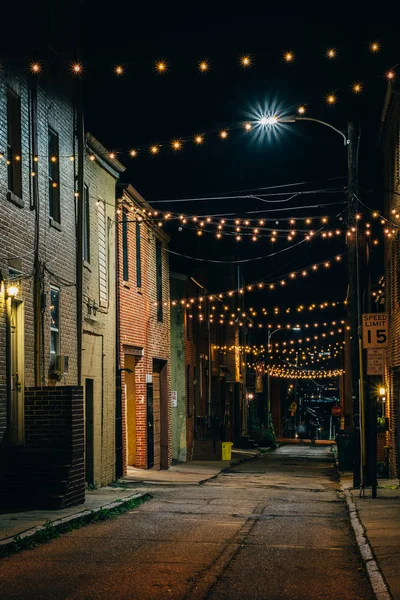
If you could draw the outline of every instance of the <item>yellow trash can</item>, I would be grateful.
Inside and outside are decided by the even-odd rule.
[[[231,442],[222,442],[222,460],[231,460],[231,455],[233,443]]]

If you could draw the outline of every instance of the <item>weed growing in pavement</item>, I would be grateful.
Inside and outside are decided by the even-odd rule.
[[[92,510],[87,514],[65,523],[60,523],[55,526],[48,520],[41,529],[30,536],[22,537],[18,534],[14,536],[12,543],[0,549],[0,558],[6,557],[21,551],[34,548],[41,543],[49,542],[54,539],[59,538],[62,533],[67,533],[93,523],[106,520],[123,514],[138,507],[146,501],[152,498],[151,494],[146,494],[139,498],[134,498],[111,509],[101,508],[97,511]]]

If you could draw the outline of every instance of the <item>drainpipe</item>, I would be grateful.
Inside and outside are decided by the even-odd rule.
[[[84,176],[84,164],[85,140],[82,89],[82,82],[78,78],[77,85],[77,148],[78,152],[77,185],[77,226],[76,236],[77,240],[76,247],[76,302],[77,308],[76,312],[77,326],[77,382],[78,386],[82,386],[82,340],[83,318],[83,215]]]

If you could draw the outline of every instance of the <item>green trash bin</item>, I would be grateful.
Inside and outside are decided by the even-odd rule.
[[[353,449],[354,444],[354,440],[352,435],[347,433],[340,433],[336,435],[335,441],[336,441],[338,452],[338,457],[339,469],[342,471],[353,471],[354,454]]]

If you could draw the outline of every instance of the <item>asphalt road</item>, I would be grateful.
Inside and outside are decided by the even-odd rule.
[[[139,488],[152,492],[153,498],[138,509],[112,520],[84,527],[49,543],[0,561],[0,599],[85,599],[140,600],[144,599],[273,600],[349,600],[373,598],[353,537],[345,505],[338,492],[328,447],[284,446],[279,451],[244,463],[200,486],[148,486]]]

